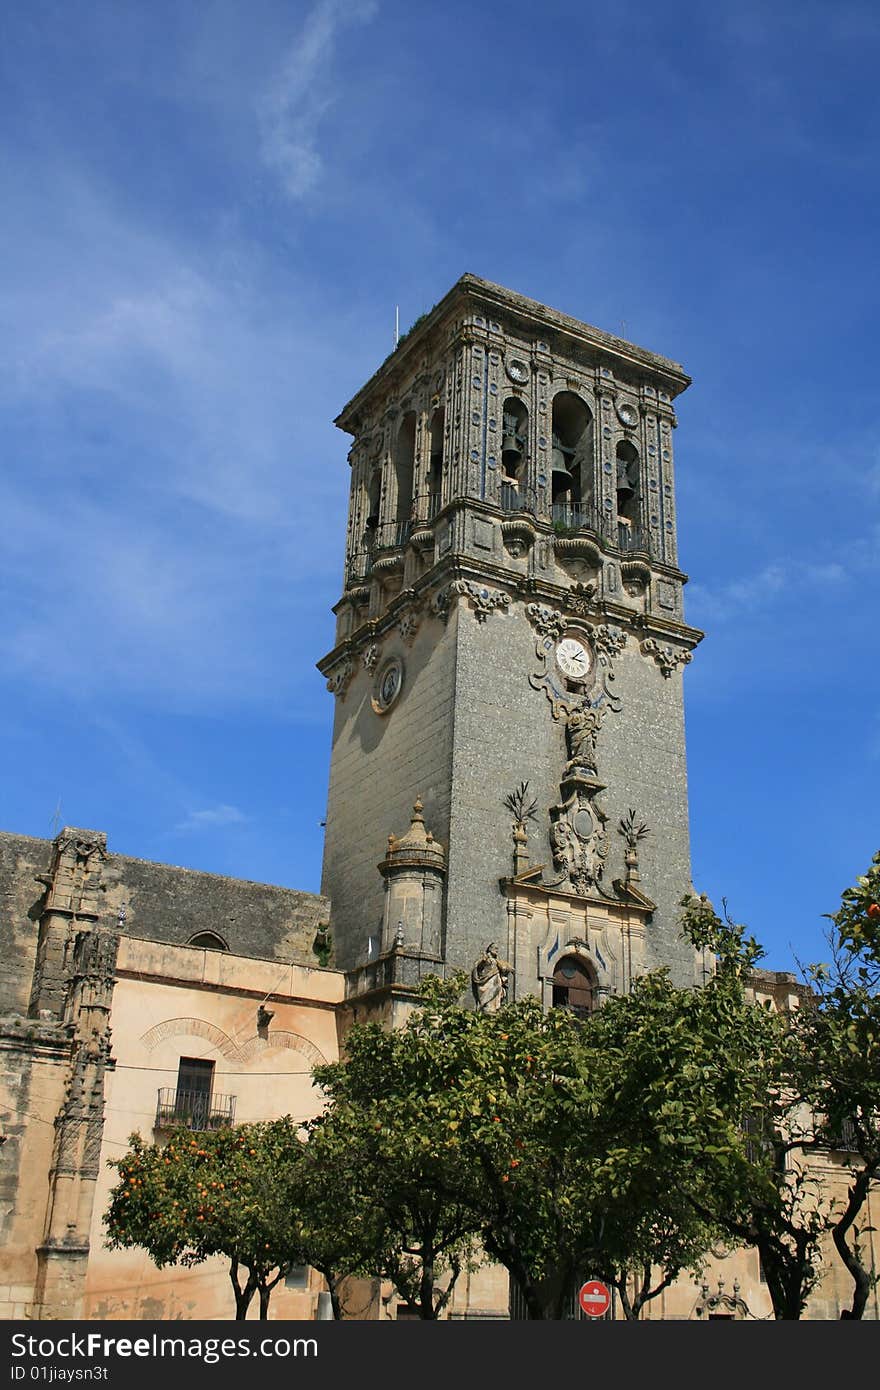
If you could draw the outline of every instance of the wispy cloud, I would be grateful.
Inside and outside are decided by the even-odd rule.
[[[230,805],[221,804],[206,809],[190,811],[186,819],[175,826],[175,830],[179,832],[186,832],[215,829],[246,823],[248,819],[239,809]]]
[[[844,583],[848,577],[846,568],[838,562],[816,563],[795,561],[785,564],[770,564],[748,576],[714,587],[695,582],[688,586],[688,612],[691,619],[698,622],[723,622],[736,619],[745,612],[770,607],[807,589]]]
[[[369,0],[318,0],[288,52],[274,81],[259,103],[262,160],[277,174],[285,194],[292,200],[301,200],[313,191],[320,179],[325,164],[317,143],[321,118],[337,99],[339,87],[333,78],[332,63],[337,36],[343,27],[371,19],[378,7]]]
[[[290,661],[272,635],[296,628],[318,653],[339,574],[345,501],[344,445],[330,424],[342,396],[331,344],[343,336],[338,323],[317,329],[306,289],[291,279],[291,299],[282,305],[261,287],[259,255],[250,256],[245,282],[228,274],[227,244],[196,248],[170,226],[160,235],[122,209],[82,170],[58,173],[66,195],[57,222],[38,216],[37,178],[22,167],[0,236],[4,289],[0,311],[0,410],[3,414],[4,466],[0,492],[5,537],[0,559],[0,589],[7,598],[0,657],[16,679],[52,680],[44,654],[54,651],[57,679],[89,692],[126,689],[166,701],[287,701],[309,673]],[[337,537],[327,536],[326,515],[341,519]],[[53,181],[45,164],[39,179]]]

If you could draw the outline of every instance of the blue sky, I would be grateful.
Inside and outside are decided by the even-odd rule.
[[[6,7],[0,59],[0,362],[1,828],[46,837],[58,822],[107,829],[113,851],[317,890],[333,701],[313,663],[333,644],[331,606],[340,591],[348,445],[331,420],[392,347],[395,304],[404,328],[469,270],[681,361],[695,382],[680,400],[676,441],[680,542],[689,620],[709,634],[685,673],[694,881],[759,936],[775,969],[825,955],[822,918],[880,843],[876,794],[880,771],[880,440],[877,418],[879,11],[874,3],[667,3],[426,4],[401,0],[202,0],[199,4],[94,0],[84,6],[24,0]]]

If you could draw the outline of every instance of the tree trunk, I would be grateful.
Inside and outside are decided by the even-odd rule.
[[[419,1295],[420,1318],[427,1320],[436,1320],[437,1315],[434,1304],[434,1257],[433,1250],[422,1253]]]
[[[840,1220],[833,1230],[833,1241],[843,1262],[854,1281],[853,1301],[851,1309],[847,1311],[848,1318],[862,1320],[873,1282],[870,1272],[865,1268],[858,1254],[857,1231],[853,1246],[849,1245],[846,1238],[850,1230],[854,1228],[855,1219],[863,1205],[872,1181],[873,1165],[862,1169],[849,1190],[847,1206]]]
[[[236,1308],[235,1321],[241,1321],[246,1320],[249,1306],[256,1288],[255,1284],[250,1273],[244,1287],[240,1286],[238,1278],[239,1261],[234,1258],[230,1260],[229,1276],[234,1289]]]

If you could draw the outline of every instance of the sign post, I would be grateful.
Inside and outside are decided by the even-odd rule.
[[[589,1318],[600,1318],[605,1316],[611,1305],[611,1295],[607,1285],[598,1280],[590,1280],[581,1287],[578,1294],[578,1301],[582,1310]]]

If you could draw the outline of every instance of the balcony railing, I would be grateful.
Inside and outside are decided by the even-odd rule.
[[[566,532],[591,531],[598,535],[602,535],[602,528],[600,514],[590,503],[557,502],[552,505],[551,514],[554,530]]]
[[[214,1093],[210,1095],[203,1092],[183,1091],[173,1087],[159,1088],[155,1127],[160,1128],[181,1126],[194,1130],[212,1130],[231,1126],[234,1122],[236,1097]]]
[[[859,1141],[855,1125],[852,1120],[844,1119],[839,1124],[835,1132],[824,1134],[818,1141],[819,1147],[826,1148],[832,1151],[850,1153],[859,1153]]]
[[[537,511],[537,502],[536,495],[533,489],[526,487],[522,487],[510,482],[502,481],[500,488],[500,505],[502,510],[507,513],[527,512],[534,515]]]
[[[410,518],[386,523],[376,527],[373,533],[372,545],[375,550],[381,550],[401,548],[406,544],[413,529],[413,522]]]
[[[628,524],[624,521],[618,520],[618,547],[621,552],[632,554],[639,553],[648,555],[650,550],[648,535],[640,525]]]

